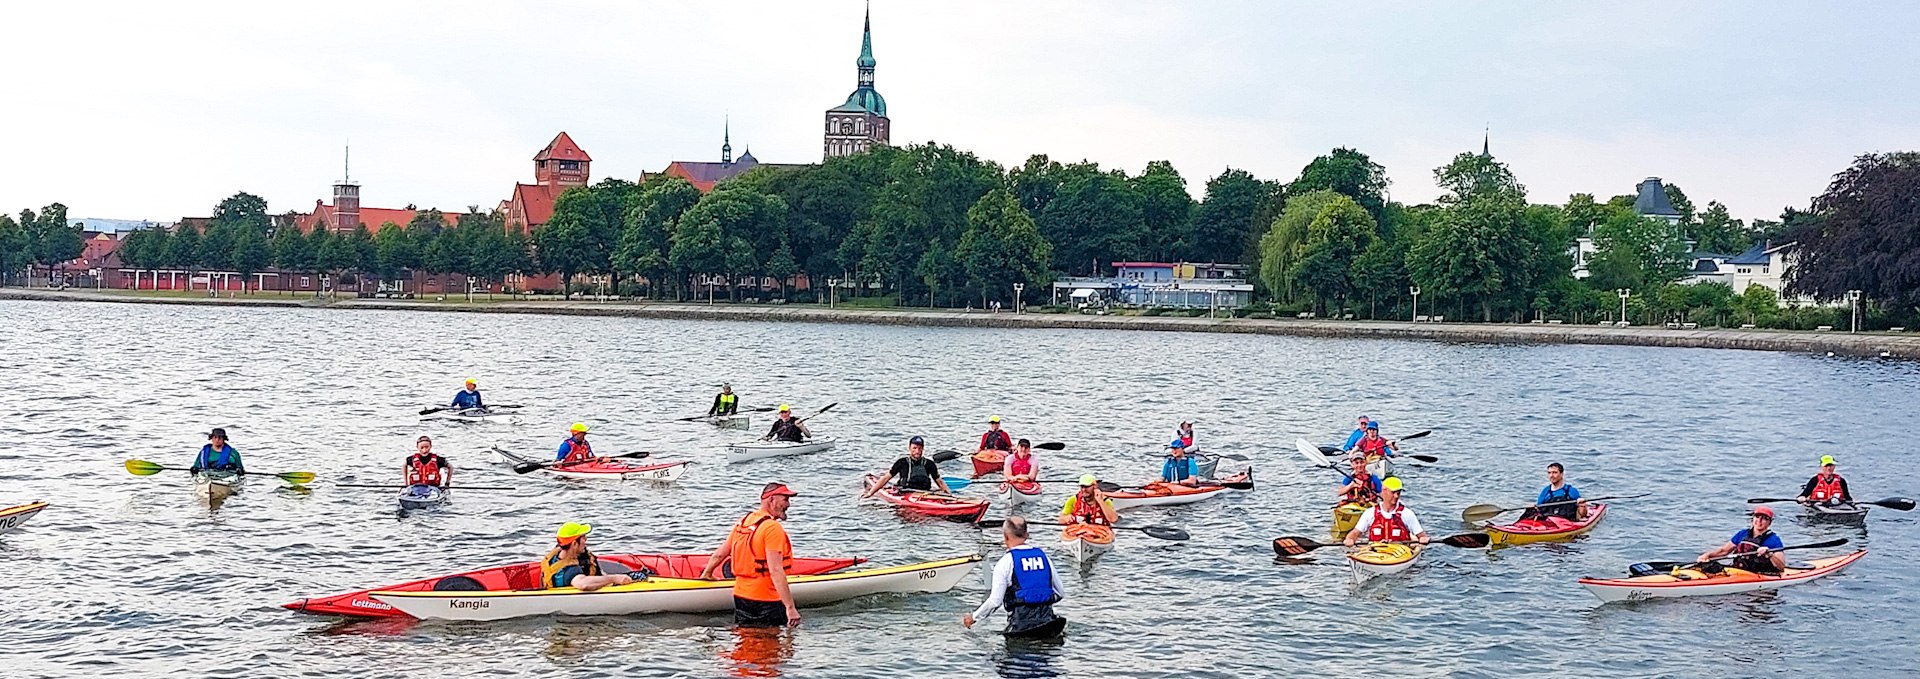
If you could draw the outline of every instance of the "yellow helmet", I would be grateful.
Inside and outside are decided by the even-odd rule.
[[[989,418],[988,423],[1000,423],[1001,419],[999,415],[994,415]]]
[[[465,384],[469,386],[477,386],[477,382],[474,378],[469,378],[465,380]]]
[[[1381,482],[1383,489],[1397,492],[1403,490],[1403,482],[1397,477],[1388,477]]]
[[[589,427],[583,422],[576,422],[571,425],[569,431],[575,433],[586,433],[589,431]]]
[[[1824,466],[1835,465],[1836,461],[1834,457],[1830,455],[1825,455],[1820,460],[1821,465]]]
[[[781,404],[778,409],[779,412],[790,412],[792,407],[788,404]]]
[[[556,536],[557,540],[561,543],[570,543],[590,533],[592,529],[591,525],[574,522],[566,522],[559,529]]]
[[[1091,474],[1085,474],[1079,478],[1079,484],[1084,487],[1087,486],[1094,486],[1097,482],[1097,478]]]

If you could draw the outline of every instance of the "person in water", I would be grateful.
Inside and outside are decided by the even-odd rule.
[[[1091,474],[1085,474],[1079,479],[1080,485],[1075,495],[1067,500],[1060,513],[1060,522],[1068,524],[1081,524],[1112,525],[1117,521],[1117,514],[1110,499],[1098,486],[1098,478]]]
[[[942,494],[952,495],[940,474],[936,462],[924,455],[924,438],[916,435],[908,441],[908,454],[894,462],[886,473],[861,495],[863,499],[872,496],[894,479],[898,479],[896,490],[903,493],[912,492],[931,492],[936,486]]]
[[[1376,502],[1380,494],[1382,487],[1380,479],[1374,478],[1368,470],[1365,455],[1355,455],[1350,458],[1352,472],[1344,474],[1346,481],[1335,493],[1346,503],[1364,504],[1370,505]]]
[[[1588,507],[1577,488],[1564,482],[1564,467],[1558,461],[1548,464],[1547,471],[1548,485],[1541,490],[1536,500],[1536,506],[1523,512],[1519,520],[1539,520],[1548,517],[1559,517],[1575,521],[1583,521],[1587,517]]]
[[[1001,429],[1001,418],[995,414],[988,421],[988,430],[981,436],[976,453],[991,450],[1006,452],[1012,450],[1013,442],[1007,432]]]
[[[570,427],[570,437],[563,441],[557,449],[556,460],[564,464],[577,464],[592,461],[595,457],[587,440],[589,426],[582,422],[575,422]]]
[[[1196,459],[1188,455],[1185,442],[1180,439],[1175,439],[1169,443],[1169,455],[1164,462],[1161,474],[1161,482],[1190,486],[1199,486],[1199,467]]]
[[[708,416],[730,416],[736,414],[738,409],[738,397],[733,393],[729,384],[723,384],[720,393],[716,395],[715,399],[708,412]]]
[[[556,535],[556,547],[549,551],[541,562],[541,587],[550,589],[569,587],[584,591],[592,591],[609,586],[630,584],[636,579],[628,574],[604,574],[600,564],[587,548],[586,537],[592,530],[591,525],[571,522],[562,525]]]
[[[803,422],[793,417],[790,405],[783,404],[778,407],[778,415],[768,433],[762,440],[775,440],[789,442],[801,442],[811,437],[811,433]]]
[[[1003,478],[1009,482],[1025,482],[1035,480],[1040,473],[1037,461],[1033,455],[1031,443],[1028,439],[1023,438],[1018,440],[1011,454],[1007,456],[1003,466]]]
[[[760,507],[738,521],[726,541],[712,553],[700,576],[707,580],[715,580],[724,564],[733,563],[733,597],[736,625],[743,627],[766,627],[797,626],[801,619],[786,576],[793,566],[791,541],[781,521],[786,518],[791,499],[799,494],[783,483],[774,482],[765,485],[760,494]]]
[[[1389,476],[1382,481],[1380,497],[1376,505],[1363,513],[1353,529],[1345,537],[1344,544],[1351,549],[1363,536],[1369,543],[1390,542],[1400,543],[1411,542],[1427,544],[1429,539],[1412,511],[1399,503],[1404,483],[1397,477]]]
[[[1834,457],[1827,455],[1820,459],[1821,471],[1807,482],[1796,499],[1803,504],[1837,505],[1854,503],[1845,479],[1836,473],[1836,462]]]
[[[1019,517],[1008,517],[1002,525],[1003,541],[1007,550],[993,567],[988,597],[977,610],[962,616],[963,626],[970,629],[978,620],[987,617],[1003,605],[1007,610],[1008,620],[1005,633],[1015,635],[1051,624],[1058,618],[1051,606],[1063,598],[1064,587],[1046,552],[1039,547],[1027,544],[1028,528],[1026,521]]]
[[[1352,452],[1364,436],[1371,421],[1369,417],[1365,415],[1361,415],[1357,417],[1357,424],[1355,429],[1351,433],[1341,448],[1343,452]]]
[[[239,473],[245,472],[239,452],[228,444],[227,432],[222,428],[213,428],[207,436],[209,442],[203,445],[190,468],[191,472],[196,473],[205,470],[229,471]]]
[[[1757,506],[1750,513],[1750,527],[1737,532],[1728,542],[1700,555],[1698,561],[1703,564],[1702,570],[1709,573],[1720,572],[1719,564],[1712,560],[1734,554],[1731,567],[1755,573],[1771,575],[1781,573],[1785,566],[1784,558],[1776,551],[1784,547],[1782,540],[1770,530],[1774,519],[1774,510],[1765,506]]]
[[[452,468],[445,458],[433,452],[433,444],[431,438],[423,435],[416,439],[416,451],[405,460],[403,470],[405,484],[409,486],[434,486],[445,489],[450,485]]]
[[[481,394],[477,388],[477,382],[473,379],[467,379],[464,384],[464,388],[453,397],[450,407],[463,410],[470,409],[485,409]]]

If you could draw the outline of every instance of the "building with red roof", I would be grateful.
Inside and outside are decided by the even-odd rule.
[[[534,157],[536,182],[532,184],[516,183],[510,197],[502,206],[508,228],[530,233],[546,223],[551,218],[555,200],[569,188],[587,186],[590,180],[591,157],[574,142],[566,132],[562,131]]]
[[[703,194],[710,192],[720,183],[735,178],[757,167],[790,168],[808,167],[802,164],[785,164],[761,163],[752,155],[749,147],[737,161],[732,155],[730,143],[730,125],[723,126],[723,142],[720,162],[694,161],[673,161],[659,174],[686,180]],[[649,178],[643,175],[639,180],[643,183]]]

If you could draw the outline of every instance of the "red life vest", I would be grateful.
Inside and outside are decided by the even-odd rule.
[[[1010,473],[1015,476],[1028,475],[1032,475],[1032,459],[1031,454],[1024,458],[1016,454],[1009,456],[1007,466]]]
[[[1100,525],[1107,525],[1107,520],[1101,502],[1092,500],[1089,493],[1080,493],[1075,496],[1074,508],[1072,514],[1074,518],[1088,523]]]
[[[1392,514],[1384,514],[1378,505],[1368,511],[1372,512],[1372,521],[1367,535],[1370,542],[1404,542],[1410,540],[1411,536],[1407,526],[1401,518],[1402,507],[1397,508]]]
[[[1374,490],[1374,483],[1370,473],[1362,472],[1353,476],[1353,482],[1359,485],[1346,490],[1346,499],[1351,502],[1368,502],[1376,499],[1378,495]]]
[[[443,485],[443,471],[450,467],[444,458],[436,454],[428,454],[425,458],[417,453],[408,458],[405,467],[405,481],[407,485],[427,485],[438,486]]]
[[[593,457],[590,444],[582,440],[570,438],[565,443],[569,445],[568,453],[562,460],[562,464],[571,464],[586,461]]]
[[[1816,482],[1808,497],[1812,502],[1822,502],[1832,499],[1842,498],[1844,494],[1840,476],[1836,474],[1829,475],[1821,474],[1816,477]]]
[[[981,436],[980,449],[987,450],[1009,451],[1013,448],[1010,436],[1005,430],[988,430]]]
[[[1359,449],[1367,456],[1378,456],[1385,455],[1387,451],[1389,441],[1383,438],[1371,439],[1363,438],[1358,445]]]

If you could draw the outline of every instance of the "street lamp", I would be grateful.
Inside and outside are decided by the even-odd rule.
[[[1615,290],[1621,301],[1619,321],[1618,325],[1626,325],[1627,302],[1631,294],[1631,289],[1627,288],[1620,288]]]
[[[1859,318],[1859,305],[1862,294],[1862,290],[1848,290],[1846,296],[1851,305],[1852,312],[1851,318],[1850,333],[1857,333]]]
[[[1021,313],[1022,293],[1025,287],[1024,283],[1014,283],[1013,287],[1015,294],[1014,298],[1015,304],[1015,314]]]
[[[1413,307],[1412,321],[1417,322],[1418,316],[1417,312],[1418,308],[1418,297],[1420,293],[1420,290],[1418,286],[1410,286],[1409,291],[1412,297]]]
[[[829,308],[834,309],[834,299],[835,289],[841,284],[841,279],[834,277],[830,277],[828,281],[829,285]]]

